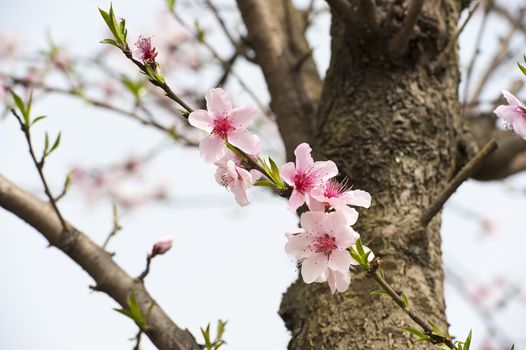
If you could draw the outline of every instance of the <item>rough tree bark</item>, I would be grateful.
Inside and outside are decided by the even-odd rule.
[[[443,329],[447,327],[443,289],[443,276],[440,245],[440,218],[436,217],[427,228],[419,227],[418,217],[453,175],[465,157],[462,145],[463,127],[460,117],[457,91],[459,76],[456,50],[446,57],[441,67],[433,67],[436,61],[454,34],[461,9],[460,2],[453,0],[425,2],[405,54],[399,58],[389,56],[385,49],[388,41],[401,26],[404,12],[400,2],[382,1],[373,10],[365,8],[367,1],[350,1],[352,10],[344,15],[339,11],[332,11],[332,56],[317,114],[317,125],[313,139],[316,158],[335,160],[343,176],[347,176],[354,187],[370,191],[374,201],[370,209],[363,210],[357,228],[365,242],[381,255],[388,280],[407,295],[412,306]],[[409,349],[411,342],[398,327],[412,323],[390,300],[367,294],[379,287],[362,274],[355,277],[349,290],[343,294],[331,295],[326,284],[307,285],[298,279],[285,294],[279,311],[293,337],[289,345],[290,350],[381,349]]]

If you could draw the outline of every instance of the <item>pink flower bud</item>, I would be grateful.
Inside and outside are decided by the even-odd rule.
[[[165,253],[171,249],[173,241],[173,237],[171,236],[165,236],[157,242],[154,245],[152,249],[151,255],[153,256],[157,255],[161,255]]]

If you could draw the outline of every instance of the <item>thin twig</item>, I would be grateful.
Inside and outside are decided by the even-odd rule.
[[[67,226],[65,221],[57,205],[55,198],[51,192],[43,171],[44,164],[45,160],[44,155],[41,160],[37,160],[32,143],[30,131],[30,125],[25,125],[21,118],[13,108],[11,111],[18,121],[22,130],[24,134],[29,148],[29,152],[35,166],[37,170],[42,183],[44,187],[45,193],[48,198],[49,202],[53,208],[62,226],[64,232],[67,232]]]
[[[136,342],[134,346],[133,350],[140,350],[140,346],[141,338],[143,333],[142,329],[139,328],[139,330],[135,337]]]
[[[240,44],[234,39],[234,38],[227,26],[223,18],[221,17],[219,9],[214,5],[212,1],[208,0],[205,0],[205,3],[212,13],[220,25],[225,35],[233,46],[236,47]]]
[[[231,75],[236,79],[239,84],[249,95],[258,106],[265,116],[267,114],[268,107],[259,99],[257,95],[244,81],[236,72],[232,67],[231,69]],[[209,42],[205,40],[201,40],[203,45],[222,66],[224,68],[228,66],[228,62],[223,59],[215,49]],[[194,31],[192,27],[187,24],[176,12],[173,15],[176,21],[179,23],[187,30],[197,39],[199,34]],[[238,51],[242,50],[244,45],[242,42],[233,47]]]
[[[473,7],[469,11],[468,15],[466,19],[462,24],[456,31],[450,40],[448,44],[444,50],[439,56],[433,66],[436,67],[441,67],[443,64],[445,59],[450,55],[458,40],[461,34],[469,22],[472,18],[477,9],[480,4],[480,1],[477,1]]]
[[[420,219],[421,226],[427,226],[431,220],[441,209],[444,204],[449,198],[464,181],[468,179],[497,148],[498,146],[497,142],[493,139],[491,139],[457,174],[448,184],[437,197],[428,209],[425,210]]]
[[[428,335],[433,342],[439,342],[444,343],[452,349],[457,349],[457,348],[450,339],[442,337],[435,335],[433,330],[431,326],[424,320],[406,305],[400,294],[386,281],[378,271],[379,263],[379,259],[375,258],[371,263],[371,268],[367,270],[367,274],[375,280],[383,289],[392,300],[417,324],[421,327],[426,335]]]
[[[480,53],[480,48],[487,22],[488,16],[492,8],[490,4],[484,8],[484,12],[480,27],[478,31],[475,43],[475,50],[467,68],[466,74],[466,78],[464,88],[462,110],[461,116],[464,116],[468,99],[468,95],[473,71],[477,59]]]
[[[122,226],[120,226],[118,218],[118,212],[116,204],[114,202],[112,210],[113,216],[113,226],[111,232],[109,233],[102,246],[103,249],[107,249],[106,248],[110,240],[121,230],[122,230]]]
[[[499,48],[496,52],[491,61],[486,68],[486,69],[481,75],[479,82],[469,100],[470,104],[471,103],[478,100],[484,89],[491,77],[495,72],[498,67],[503,63],[508,54],[510,45],[516,31],[521,24],[525,9],[521,9],[519,12],[517,17],[510,27],[507,33],[501,43]]]
[[[153,257],[155,256],[150,253],[147,256],[146,261],[146,265],[145,270],[136,278],[141,282],[143,282],[146,276],[149,274],[151,262]]]
[[[399,57],[403,55],[407,47],[410,38],[418,19],[424,4],[424,0],[412,0],[405,18],[400,29],[396,35],[389,41],[388,47],[390,54],[394,57]]]

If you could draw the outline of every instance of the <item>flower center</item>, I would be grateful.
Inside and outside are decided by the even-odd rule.
[[[300,174],[296,174],[294,178],[294,183],[296,190],[300,191],[302,193],[306,193],[310,190],[312,189],[315,184],[315,178],[310,174],[308,170]]]
[[[233,183],[235,179],[227,172],[222,173],[219,180],[220,185],[227,188]]]
[[[327,181],[327,182],[324,189],[324,196],[328,198],[333,198],[341,196],[347,189],[346,185],[346,181],[345,181],[341,183],[333,179],[331,179]]]
[[[229,120],[228,116],[222,116],[215,119],[214,120],[214,127],[211,133],[219,136],[226,141],[228,133],[236,129],[232,126],[232,125],[230,120]]]
[[[314,243],[314,246],[316,253],[324,253],[325,255],[329,255],[333,250],[337,248],[335,241],[335,238],[328,235],[328,234],[324,234],[318,237],[317,237]]]

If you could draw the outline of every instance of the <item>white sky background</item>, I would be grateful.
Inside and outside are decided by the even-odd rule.
[[[163,152],[151,165],[145,175],[148,183],[167,183],[176,202],[169,205],[160,204],[148,205],[128,213],[121,221],[124,230],[110,243],[110,249],[116,252],[116,261],[134,276],[142,271],[146,254],[156,239],[167,234],[175,235],[174,248],[166,255],[155,259],[146,284],[151,293],[178,325],[189,328],[199,338],[199,327],[220,318],[229,320],[226,333],[227,349],[240,350],[285,349],[289,336],[277,312],[282,294],[296,277],[295,263],[284,252],[284,231],[297,226],[297,219],[287,211],[285,201],[258,190],[251,191],[252,205],[242,209],[237,206],[232,197],[215,183],[213,167],[202,162],[197,151],[175,146]],[[131,321],[112,310],[118,304],[103,294],[89,292],[91,278],[55,248],[48,249],[42,236],[10,213],[0,210],[0,349],[11,350],[42,349],[64,350],[75,349],[131,349],[136,328]],[[466,183],[453,197],[444,214],[443,247],[445,263],[457,269],[467,281],[492,281],[498,274],[526,288],[526,273],[523,268],[526,176],[519,175],[503,183]],[[75,164],[90,167],[112,163],[132,153],[140,154],[158,144],[162,137],[158,132],[106,112],[90,108],[78,100],[51,96],[34,106],[34,115],[50,115],[34,132],[36,143],[46,130],[52,135],[62,130],[63,136],[61,146],[46,165],[46,172],[55,190],[60,188],[66,172]],[[0,0],[0,33],[20,37],[28,50],[45,48],[47,29],[56,42],[78,55],[87,54],[98,48],[105,32],[97,7],[108,8],[108,1],[72,0]],[[0,121],[0,173],[27,189],[40,194],[41,186],[27,152],[24,138],[12,117]],[[98,242],[102,242],[111,228],[111,204],[106,200],[88,204],[81,192],[74,188],[60,204],[65,217]],[[132,42],[138,34],[161,35],[156,23],[163,1],[134,1],[114,0],[114,6],[119,16],[126,18]],[[472,307],[452,288],[446,284],[446,298],[452,333],[462,337],[473,327],[475,345],[485,339],[486,330]],[[496,316],[496,321],[516,343],[518,350],[526,346],[526,302],[514,301]],[[321,72],[325,72],[329,57],[328,27],[330,18],[325,14],[309,34]],[[521,77],[514,62],[520,60],[522,42],[516,42],[518,56],[501,70],[484,96],[493,98],[514,79]],[[468,208],[483,215],[500,218],[502,225],[495,235],[483,236],[479,221],[463,217],[457,207]],[[487,30],[479,67],[483,67],[496,43],[496,33],[505,34],[508,26],[496,21]],[[259,70],[245,63],[237,68],[265,100],[268,95]],[[480,19],[477,15],[461,37],[462,63],[468,62]],[[237,86],[230,88],[238,105],[249,101]],[[212,205],[199,206],[199,202],[184,200],[198,196],[212,199]],[[224,39],[211,41],[226,58],[228,53],[221,51]],[[199,17],[204,27],[215,25],[211,18]],[[154,349],[153,345],[144,337],[143,349]],[[265,140],[267,148],[276,149],[280,147]],[[187,18],[190,23],[196,14],[189,13]],[[477,84],[477,72],[471,84]],[[169,82],[177,89],[178,82]]]

